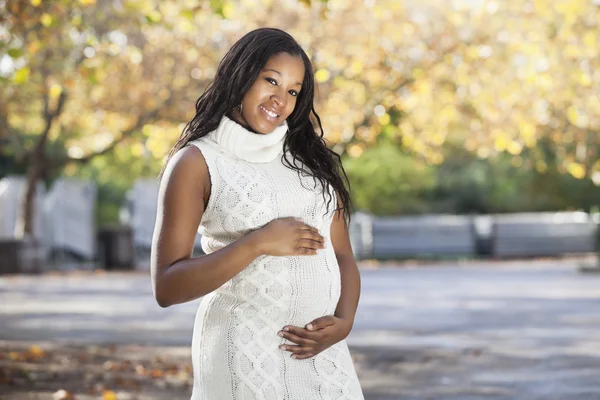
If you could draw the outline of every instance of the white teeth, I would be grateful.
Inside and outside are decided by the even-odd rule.
[[[279,116],[279,115],[261,106],[262,109],[270,116],[274,118],[278,118]]]

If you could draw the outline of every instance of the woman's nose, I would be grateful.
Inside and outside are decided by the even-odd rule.
[[[286,99],[278,94],[274,94],[273,96],[272,94],[272,100],[280,107],[285,107],[286,103]]]

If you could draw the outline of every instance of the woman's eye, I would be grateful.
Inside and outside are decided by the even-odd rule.
[[[297,96],[298,94],[299,93],[294,90],[291,90],[289,93],[293,96]]]
[[[273,80],[275,79],[270,78],[266,78],[267,81],[272,84],[277,85],[277,81]]]

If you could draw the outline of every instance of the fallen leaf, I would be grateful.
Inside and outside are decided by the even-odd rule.
[[[66,390],[62,389],[60,390],[59,390],[53,394],[53,400],[74,400],[74,397],[72,393]]]
[[[39,346],[37,345],[32,345],[29,349],[29,354],[34,357],[37,358],[41,358],[46,356],[46,354],[44,350]]]
[[[136,374],[137,373],[139,375],[145,375],[147,371],[143,365],[140,364],[135,367]]]
[[[153,369],[151,374],[152,378],[162,378],[164,376],[164,372],[162,370],[158,369]]]
[[[103,393],[102,400],[115,400],[117,399],[116,394],[114,391],[109,390],[105,390]]]

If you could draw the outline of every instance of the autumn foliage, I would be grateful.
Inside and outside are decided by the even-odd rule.
[[[345,0],[278,2],[272,0],[188,2],[86,0],[28,1],[7,0],[1,12],[0,129],[5,170],[27,172],[31,182],[61,174],[86,176],[101,182],[111,182],[124,190],[136,177],[156,174],[166,153],[193,112],[194,102],[215,73],[218,62],[232,43],[246,32],[260,26],[282,27],[296,37],[314,61],[318,92],[316,108],[323,117],[326,139],[343,156],[359,160],[365,152],[384,143],[395,146],[418,162],[432,167],[445,164],[450,149],[461,148],[481,161],[506,156],[515,168],[541,173],[554,172],[600,185],[599,136],[600,119],[599,6],[590,0],[441,1]],[[81,168],[92,161],[92,169]]]

